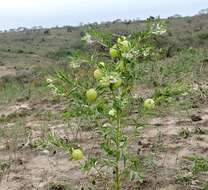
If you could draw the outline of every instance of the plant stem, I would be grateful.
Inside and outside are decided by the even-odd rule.
[[[116,190],[120,190],[120,181],[119,177],[120,173],[119,170],[119,166],[117,162],[116,171]]]
[[[115,173],[116,177],[115,178],[116,190],[120,190],[120,174],[119,165],[120,155],[119,157],[117,156],[116,160],[116,164],[117,164],[115,168]],[[117,149],[120,149],[119,144],[120,144],[119,135],[120,137],[121,125],[121,118],[119,112],[117,115],[117,130],[116,139],[116,143]]]

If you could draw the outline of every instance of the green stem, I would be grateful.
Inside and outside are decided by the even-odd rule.
[[[120,182],[119,175],[120,175],[118,163],[117,162],[116,171],[116,190],[120,190]]]
[[[115,175],[116,175],[115,178],[116,190],[120,190],[120,174],[119,163],[120,157],[117,157],[116,160]],[[119,148],[120,141],[119,139],[121,128],[121,119],[120,114],[117,114],[117,129],[116,140],[116,144],[118,150]]]

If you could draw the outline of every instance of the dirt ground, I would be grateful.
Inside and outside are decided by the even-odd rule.
[[[80,163],[69,159],[68,155],[59,150],[38,149],[31,147],[31,143],[42,135],[43,127],[47,130],[54,131],[63,137],[72,138],[71,128],[67,128],[67,124],[60,120],[54,120],[49,121],[39,117],[38,113],[48,110],[62,110],[60,103],[54,104],[50,102],[32,104],[31,102],[21,102],[9,105],[6,107],[0,106],[0,115],[10,115],[14,113],[19,113],[20,120],[24,120],[21,132],[16,129],[17,137],[5,136],[1,136],[0,147],[0,160],[8,160],[10,165],[8,169],[1,178],[0,189],[3,190],[45,190],[50,182],[63,181],[68,184],[79,187],[86,183],[86,179],[89,177],[87,173],[83,173],[79,170]],[[140,130],[140,135],[131,140],[131,144],[132,150],[137,151],[138,156],[152,155],[152,166],[151,171],[148,175],[142,189],[146,190],[155,189],[161,190],[198,189],[201,181],[206,182],[208,178],[207,173],[191,181],[191,184],[184,186],[177,184],[175,179],[181,173],[184,166],[184,158],[194,154],[208,156],[208,134],[204,133],[200,134],[194,133],[198,129],[205,132],[208,128],[208,108],[205,106],[195,110],[195,114],[201,117],[200,121],[192,121],[191,117],[183,118],[177,118],[174,114],[167,117],[162,117],[152,118],[148,120],[148,127]],[[93,146],[95,149],[96,139],[96,135],[94,136],[88,131],[84,131],[79,139],[80,145],[84,150],[85,156]],[[187,129],[192,134],[185,138],[179,136],[182,129]],[[11,128],[15,122],[12,118],[11,121],[1,125],[1,128]],[[18,141],[19,135],[25,136],[23,141]]]

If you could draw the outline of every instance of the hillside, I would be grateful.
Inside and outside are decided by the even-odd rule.
[[[11,72],[18,71],[18,76],[20,71],[26,71],[26,73],[30,70],[35,69],[35,67],[44,67],[51,63],[57,62],[55,63],[66,61],[67,57],[73,50],[82,46],[80,39],[80,34],[87,26],[82,27],[70,27],[46,29],[29,30],[21,32],[16,32],[0,33],[0,45],[1,43],[0,52],[1,76]],[[191,17],[187,17],[171,18],[167,19],[167,27],[168,31],[165,37],[158,39],[158,45],[165,48],[169,57],[173,56],[176,52],[188,47],[201,48],[208,48],[208,15],[202,15]],[[128,34],[133,32],[142,30],[144,27],[144,22],[140,21],[122,22],[119,21],[111,23],[107,23],[99,25],[94,25],[100,30],[115,33],[121,33]]]

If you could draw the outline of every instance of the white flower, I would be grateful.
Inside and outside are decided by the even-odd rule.
[[[128,52],[126,53],[122,53],[122,57],[126,58],[126,59],[130,60],[134,58],[134,55],[132,53]]]
[[[71,67],[75,69],[80,67],[80,63],[77,61],[72,61],[71,63]]]
[[[53,79],[49,78],[46,79],[47,83],[51,84],[49,83],[53,83]]]
[[[87,33],[87,34],[80,39],[83,41],[84,41],[88,44],[94,43],[93,42],[91,35]]]
[[[104,125],[102,126],[108,128],[106,127],[111,127],[113,126],[109,123],[104,123],[106,124],[102,124]]]
[[[114,108],[110,110],[109,113],[110,116],[115,117],[117,113],[117,112]]]
[[[152,26],[152,33],[156,35],[162,35],[162,34],[166,33],[166,29],[164,27],[161,23],[154,23]]]

